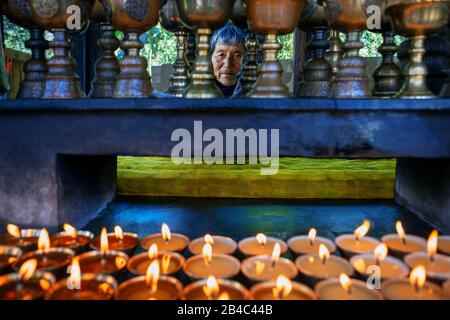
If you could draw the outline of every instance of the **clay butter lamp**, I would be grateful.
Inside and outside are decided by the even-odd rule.
[[[222,27],[230,18],[234,3],[234,0],[177,0],[177,3],[181,18],[190,27],[196,31],[198,55],[196,59],[193,72],[191,74],[190,83],[184,94],[184,98],[223,98],[223,94],[216,84],[216,80],[214,75],[210,51],[210,39],[213,33],[213,30]]]
[[[0,275],[2,275],[8,273],[12,271],[12,265],[19,259],[22,254],[22,250],[20,248],[12,246],[8,246],[0,245]]]
[[[420,237],[414,235],[406,234],[405,230],[401,221],[396,221],[396,228],[397,234],[391,234],[383,236],[381,239],[388,247],[391,254],[399,258],[403,259],[406,254],[412,253],[421,251],[426,252],[427,245],[426,240]]]
[[[114,98],[147,98],[152,97],[153,89],[150,76],[147,70],[148,64],[146,59],[138,54],[144,45],[139,38],[140,34],[146,32],[157,24],[159,12],[164,0],[107,0],[110,2],[112,11],[112,22],[115,29],[124,32],[124,39],[121,44],[121,49],[125,51],[125,56],[120,61],[120,72],[116,79],[114,94]]]
[[[120,41],[116,38],[114,28],[111,23],[111,9],[108,0],[96,0],[91,13],[91,20],[99,23],[100,34],[97,43],[101,50],[101,53],[99,58],[95,64],[95,74],[89,95],[90,98],[109,98],[113,96],[116,78],[120,71],[119,63],[114,52],[120,47]]]
[[[163,223],[161,227],[161,233],[154,234],[147,237],[141,240],[141,246],[144,250],[148,251],[153,244],[157,245],[159,250],[168,251],[175,251],[181,253],[183,253],[185,249],[189,244],[189,238],[181,234],[171,232],[169,227],[167,224]]]
[[[290,279],[295,279],[298,274],[297,268],[293,262],[285,258],[280,258],[281,247],[279,243],[276,243],[271,255],[266,255],[254,256],[246,259],[242,262],[241,269],[244,276],[248,279],[250,283],[265,281],[276,280],[279,275],[283,275]]]
[[[85,273],[98,274],[102,274],[111,275],[116,277],[120,275],[125,270],[128,260],[128,255],[123,252],[119,251],[110,250],[109,248],[108,237],[107,233],[106,228],[103,228],[101,232],[100,241],[100,250],[87,252],[80,255],[79,257],[79,261],[81,272]]]
[[[36,259],[38,263],[37,266],[37,270],[47,272],[54,274],[56,278],[62,278],[66,273],[68,266],[75,254],[73,250],[66,248],[52,248],[50,245],[50,238],[47,230],[45,228],[41,230],[38,241],[38,250],[29,252],[22,255],[18,261],[13,266],[14,270],[19,270],[23,263],[31,259]]]
[[[234,281],[221,279],[217,279],[213,276],[210,276],[206,279],[200,280],[189,285],[185,287],[183,297],[186,300],[247,300],[249,299],[249,293],[247,289],[238,282]]]
[[[64,231],[56,234],[51,237],[51,247],[59,247],[72,249],[76,254],[80,254],[87,249],[89,244],[94,236],[91,232],[87,231],[79,231],[69,224],[63,224]]]
[[[446,294],[447,294],[447,298],[450,299],[450,280],[446,281],[443,285],[443,288]]]
[[[442,288],[433,283],[427,282],[427,272],[424,267],[421,265],[416,267],[411,271],[409,279],[392,279],[382,282],[382,295],[388,300],[445,300],[448,298]]]
[[[16,225],[12,224],[8,224],[6,228],[7,229],[7,233],[3,235],[0,239],[0,244],[4,245],[13,246],[19,247],[23,252],[27,252],[36,249],[40,232],[40,229],[21,229]]]
[[[271,255],[274,249],[275,244],[278,243],[281,248],[281,255],[285,254],[288,248],[286,243],[280,239],[269,237],[262,233],[258,233],[255,237],[251,237],[241,240],[238,244],[239,251],[243,254],[247,256],[266,255]]]
[[[259,69],[259,77],[253,89],[248,95],[252,98],[288,98],[292,96],[282,78],[283,68],[277,58],[277,54],[281,47],[277,40],[277,36],[280,35],[292,33],[297,25],[306,0],[268,0],[264,1],[256,0],[245,0],[245,4],[247,9],[247,16],[249,20],[249,25],[252,32],[265,34],[265,41],[262,47],[264,51],[264,57]]]
[[[117,281],[111,276],[100,274],[81,274],[79,262],[79,258],[75,257],[72,261],[70,268],[70,276],[56,283],[46,294],[46,300],[110,300],[113,298],[114,292],[117,287]]]
[[[297,256],[305,254],[314,253],[319,252],[319,248],[321,244],[325,245],[330,253],[334,253],[336,250],[336,246],[333,241],[323,237],[317,236],[317,231],[315,228],[311,228],[308,233],[308,235],[296,236],[289,239],[287,243],[290,250]]]
[[[365,254],[353,256],[350,261],[353,267],[363,279],[367,279],[375,273],[383,280],[395,278],[404,278],[408,276],[409,272],[409,268],[400,260],[396,258],[388,256],[388,249],[385,243],[376,246],[373,254]]]
[[[212,246],[215,253],[219,253],[231,255],[236,251],[237,245],[235,241],[231,238],[222,236],[207,234],[203,237],[195,239],[189,244],[188,248],[190,253],[194,255],[198,255],[202,253],[203,247],[205,243],[210,243]]]
[[[427,242],[427,252],[417,252],[406,255],[404,258],[405,263],[412,269],[418,266],[422,266],[426,269],[427,277],[432,281],[440,284],[445,281],[450,279],[450,259],[448,256],[437,253],[438,239],[438,234],[437,230],[433,230],[430,235]]]
[[[155,259],[147,269],[145,276],[136,277],[122,283],[120,285],[116,291],[115,296],[115,300],[178,300],[182,298],[183,291],[183,287],[180,281],[175,278],[168,276],[160,275],[159,262]]]
[[[119,251],[123,252],[129,256],[131,256],[134,252],[139,243],[139,238],[137,234],[129,232],[124,232],[120,226],[115,226],[113,233],[108,233],[107,237],[108,241],[109,249],[115,251]],[[99,250],[101,247],[101,236],[94,238],[90,244],[91,249],[95,250]]]
[[[383,300],[383,297],[377,290],[368,288],[367,282],[361,280],[351,279],[345,274],[341,274],[338,278],[332,278],[319,282],[315,287],[315,294],[319,300]]]
[[[8,19],[16,24],[29,30],[30,32],[30,37],[25,43],[25,47],[31,50],[31,58],[23,65],[24,77],[17,94],[17,98],[41,98],[44,91],[44,80],[48,70],[45,55],[45,51],[48,47],[48,43],[44,38],[44,30],[36,25],[32,17],[30,5],[28,0],[5,0],[4,6]]]
[[[316,296],[312,290],[306,286],[302,284],[297,282],[293,282],[283,275],[279,275],[276,280],[269,281],[256,284],[251,288],[250,293],[252,300],[315,300]]]
[[[31,259],[24,262],[17,273],[11,273],[6,275],[0,276],[0,300],[38,300],[43,299],[45,294],[49,288],[53,286],[56,281],[55,276],[48,272],[37,271],[38,260],[34,259]]]
[[[327,248],[323,243],[319,247],[318,253],[314,253],[300,256],[296,259],[295,264],[300,272],[300,277],[305,280],[306,283],[312,287],[322,280],[330,278],[336,278],[341,274],[345,274],[349,276],[352,276],[354,272],[352,265],[346,260],[340,257],[331,255]]]
[[[238,275],[240,271],[240,262],[232,256],[218,253],[213,253],[213,246],[209,243],[205,243],[203,247],[202,254],[193,256],[187,259],[183,267],[184,273],[189,277],[196,280],[205,279],[209,276],[214,276],[218,278],[232,278]]]
[[[174,34],[177,40],[177,57],[174,66],[174,72],[170,78],[170,87],[166,92],[176,97],[182,98],[189,84],[189,65],[186,58],[187,44],[187,39],[189,30],[186,25],[182,22],[176,2],[176,0],[168,0],[163,6],[160,12],[159,20],[162,27]]]
[[[364,0],[327,0],[324,2],[328,21],[333,29],[347,34],[347,40],[344,46],[345,53],[343,58],[340,59],[338,65],[338,72],[333,81],[330,93],[330,97],[335,98],[368,98],[371,94],[369,84],[369,79],[367,69],[367,65],[365,59],[359,56],[359,51],[363,46],[359,39],[360,33],[367,28],[367,11],[368,1]]]
[[[382,57],[382,63],[375,69],[373,76],[374,81],[373,94],[374,96],[387,98],[392,97],[401,89],[402,83],[401,79],[402,77],[400,67],[394,62],[394,55],[397,53],[398,49],[394,42],[395,33],[393,29],[391,19],[385,12],[387,6],[390,0],[378,0],[378,4],[381,11],[381,29],[370,29],[371,32],[381,33],[383,37],[383,43],[378,50]]]
[[[426,35],[439,31],[447,26],[449,19],[449,2],[445,0],[406,0],[402,1],[394,0],[390,0],[387,7],[386,12],[392,19],[394,29],[397,33],[410,38],[411,42],[410,54],[411,60],[404,71],[405,80],[403,86],[400,91],[395,97],[399,98],[420,99],[434,98],[436,96],[427,88],[426,80],[428,73],[428,69],[424,61],[424,56],[426,52],[425,45]]]
[[[306,4],[302,12],[299,22],[298,27],[302,30],[306,32],[312,33],[312,39],[307,45],[307,50],[312,52],[312,58],[306,62],[303,68],[303,81],[300,85],[299,95],[303,97],[328,97],[329,95],[332,77],[332,66],[325,58],[325,52],[330,46],[325,34],[328,28],[328,22],[326,18],[325,9],[317,0],[307,0]]]
[[[94,0],[29,0],[33,19],[39,27],[51,31],[54,35],[54,39],[49,42],[49,46],[53,51],[54,55],[51,59],[47,61],[48,71],[44,83],[44,90],[42,98],[47,99],[71,99],[85,97],[81,89],[80,80],[76,73],[76,62],[70,55],[71,48],[72,44],[69,37],[69,33],[68,24],[74,22],[72,6],[80,8],[79,12],[81,21],[79,26],[74,25],[72,31],[80,31],[86,26]]]
[[[128,262],[127,267],[128,271],[135,275],[145,275],[148,268],[151,263],[156,260],[160,263],[160,273],[164,275],[171,275],[175,274],[181,270],[185,262],[185,258],[179,254],[175,252],[167,251],[159,251],[157,245],[153,244],[147,252],[136,255],[130,258]]]
[[[439,252],[448,256],[450,256],[450,236],[439,236],[438,243],[438,250]]]
[[[369,220],[365,220],[362,225],[355,229],[354,234],[346,234],[336,237],[335,242],[337,246],[341,252],[343,256],[349,258],[357,254],[372,253],[375,249],[380,243],[377,239],[370,237],[366,236],[370,229],[371,224]]]

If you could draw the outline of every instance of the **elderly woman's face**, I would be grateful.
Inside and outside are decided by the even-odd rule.
[[[212,60],[213,64],[214,74],[218,82],[225,86],[232,86],[237,84],[238,80],[237,75],[240,71],[242,66],[242,61],[244,56],[245,50],[242,44],[231,45],[227,45],[222,43],[217,43],[215,47],[214,51],[212,55]]]

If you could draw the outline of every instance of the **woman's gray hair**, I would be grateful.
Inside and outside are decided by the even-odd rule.
[[[231,23],[227,23],[225,26],[218,30],[214,33],[211,39],[211,47],[210,52],[213,53],[215,49],[217,43],[221,43],[227,45],[237,45],[241,44],[245,47],[245,33],[238,27]]]

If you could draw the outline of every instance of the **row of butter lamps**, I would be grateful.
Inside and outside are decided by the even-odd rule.
[[[380,241],[367,235],[370,229],[370,222],[366,220],[353,233],[339,236],[333,241],[317,235],[317,230],[312,228],[307,235],[293,237],[286,242],[260,233],[237,243],[229,237],[206,235],[191,242],[185,235],[171,232],[167,224],[162,225],[161,232],[140,240],[136,234],[124,231],[118,226],[109,235],[104,227],[100,236],[96,237],[90,232],[77,230],[69,224],[64,225],[64,231],[50,237],[46,229],[21,229],[15,225],[7,225],[7,232],[0,240],[0,273],[7,273],[0,277],[0,299],[67,299],[90,300],[109,299],[138,300],[161,300],[178,299],[197,300],[286,299],[290,300],[309,299],[353,299],[357,300],[386,299],[450,299],[450,236],[438,236],[436,229],[431,233],[428,240],[406,233],[400,220],[396,225],[397,234],[384,235]],[[289,250],[296,257],[295,262],[282,256]],[[375,275],[379,277],[380,285],[369,281]],[[133,255],[139,244],[145,252]],[[187,259],[182,255],[186,248],[192,255]],[[338,247],[342,256],[332,255]],[[238,282],[240,272],[245,277],[243,281]],[[132,278],[124,279],[127,269]],[[243,256],[242,263],[234,256]],[[185,288],[180,280],[189,283]],[[11,268],[17,272],[7,274]],[[350,277],[359,275],[359,280]],[[117,279],[124,280],[118,285]]]
[[[277,53],[281,46],[277,41],[277,35],[290,33],[297,27],[314,34],[310,46],[314,54],[304,67],[304,80],[300,86],[300,95],[308,97],[366,98],[372,95],[380,97],[423,98],[435,97],[426,85],[427,67],[423,60],[425,52],[424,43],[427,35],[445,28],[448,24],[449,0],[373,0],[370,5],[379,5],[382,22],[379,29],[371,30],[383,33],[385,42],[380,50],[383,56],[383,62],[374,74],[375,86],[372,93],[369,87],[366,62],[358,53],[362,45],[359,39],[360,32],[367,28],[368,14],[368,5],[365,0],[195,0],[26,0],[17,1],[6,0],[2,8],[10,19],[20,25],[30,29],[31,37],[27,44],[32,51],[32,58],[25,66],[25,78],[18,95],[22,98],[78,98],[83,96],[79,79],[75,73],[75,62],[70,56],[70,39],[66,24],[71,12],[66,9],[75,4],[81,8],[82,26],[87,26],[89,19],[100,22],[101,34],[99,43],[104,53],[96,64],[96,75],[92,86],[91,97],[139,98],[152,97],[153,88],[147,69],[147,60],[138,54],[143,45],[138,36],[153,27],[158,21],[177,36],[178,43],[177,58],[169,92],[177,97],[196,98],[219,98],[223,96],[215,82],[209,50],[211,33],[231,19],[239,26],[248,29],[250,36],[247,42],[249,53],[249,63],[244,67],[242,85],[250,98],[284,98],[292,96],[282,79],[283,69],[277,58]],[[410,62],[404,72],[404,81],[400,70],[392,58],[397,50],[393,42],[394,32],[411,38]],[[198,53],[190,73],[186,58],[186,41],[188,33],[196,31]],[[49,44],[55,56],[46,62],[44,54],[47,44],[43,37],[43,30],[51,30],[56,38]],[[266,35],[263,46],[264,58],[258,69],[255,58],[257,45],[255,34]],[[328,28],[332,28],[331,49],[327,60],[324,53],[329,44],[324,35]],[[126,52],[124,57],[119,63],[113,53],[120,46]],[[339,48],[340,42],[338,32],[346,32],[347,38],[343,51]],[[114,37],[114,30],[124,31],[125,36],[121,43]]]

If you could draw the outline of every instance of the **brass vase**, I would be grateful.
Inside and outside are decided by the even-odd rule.
[[[325,3],[327,18],[332,28],[337,31],[344,32],[347,34],[347,40],[344,46],[345,53],[338,63],[338,72],[333,81],[330,92],[330,97],[335,98],[365,98],[371,95],[368,75],[366,61],[359,56],[359,51],[363,46],[359,39],[360,33],[367,28],[367,6],[376,3],[376,0],[326,0]]]
[[[49,30],[54,34],[54,39],[49,43],[49,47],[53,50],[54,55],[51,59],[47,61],[48,68],[48,72],[45,78],[44,89],[42,98],[49,99],[71,99],[84,97],[80,84],[80,80],[76,73],[76,61],[70,56],[71,42],[69,36],[69,31],[77,32],[83,29],[88,22],[91,9],[93,4],[93,0],[29,0],[33,19],[38,25],[44,29]],[[80,30],[69,30],[67,24],[73,13],[68,7],[75,6],[80,7],[81,21]]]
[[[224,25],[230,18],[232,10],[234,4],[234,0],[177,0],[178,7],[182,20],[192,28],[196,30],[198,54],[193,70],[190,76],[190,83],[184,94],[185,98],[222,98],[223,94],[216,84],[212,63],[210,51],[210,39],[214,29],[217,29]]]
[[[164,1],[162,0],[110,0],[112,11],[112,22],[115,29],[124,32],[124,39],[122,40],[121,47],[125,52],[125,56],[120,61],[120,72],[116,79],[113,97],[118,98],[147,98],[152,97],[153,89],[150,76],[147,70],[148,64],[146,59],[140,55],[140,51],[145,45],[140,41],[139,36],[157,24],[159,15],[159,11]]]
[[[405,0],[401,1],[397,0],[389,0],[386,12],[391,18],[395,31],[400,34],[411,38],[411,43],[410,54],[411,60],[404,70],[404,84],[400,91],[396,96],[400,98],[417,98],[421,99],[434,98],[435,96],[428,88],[426,82],[428,71],[423,59],[426,52],[425,45],[426,36],[431,33],[437,32],[448,24],[449,8],[449,2],[442,0]]]
[[[380,0],[381,16],[381,29],[373,29],[369,31],[383,34],[383,43],[379,49],[379,52],[382,56],[382,62],[373,73],[374,82],[373,95],[377,97],[384,97],[386,98],[394,96],[401,88],[402,84],[401,68],[394,62],[394,55],[397,53],[398,49],[394,42],[395,33],[393,30],[391,20],[389,16],[384,13],[388,3],[388,0]]]
[[[189,64],[186,57],[187,47],[187,39],[189,30],[182,21],[177,7],[176,0],[168,0],[161,10],[159,20],[162,26],[167,30],[175,34],[177,41],[177,58],[174,65],[174,72],[171,76],[170,81],[170,87],[166,92],[177,97],[182,98],[189,84]]]
[[[258,79],[258,72],[257,53],[258,45],[257,38],[249,29],[245,5],[243,0],[237,0],[233,8],[232,16],[231,20],[236,26],[244,30],[246,37],[245,43],[247,60],[245,64],[242,69],[242,75],[239,80],[240,85],[242,89],[242,94],[243,96],[249,93]]]
[[[190,31],[187,35],[186,46],[186,57],[189,67],[189,74],[193,72],[197,55],[196,52],[197,48],[196,41],[196,36],[194,32]]]
[[[97,43],[101,50],[101,56],[95,64],[95,76],[92,82],[91,90],[89,94],[90,98],[109,98],[113,96],[115,83],[117,77],[120,71],[119,63],[115,55],[115,51],[120,47],[120,41],[116,38],[114,28],[111,23],[111,9],[107,0],[96,0],[91,15],[91,20],[98,22],[100,27],[100,35]]]
[[[283,69],[281,64],[277,58],[277,54],[281,47],[277,40],[278,35],[285,34],[293,32],[299,21],[300,15],[307,0],[268,0],[264,1],[258,0],[245,0],[250,29],[254,33],[261,33],[265,34],[265,41],[263,45],[264,57],[259,69],[259,78],[249,96],[253,98],[287,98],[292,96],[288,88],[282,79]]]
[[[44,88],[44,83],[45,77],[48,71],[47,64],[45,57],[45,51],[48,47],[48,43],[44,38],[44,30],[36,25],[32,17],[30,5],[28,0],[5,0],[4,7],[7,17],[13,22],[22,27],[29,29],[30,33],[30,38],[25,42],[25,46],[31,50],[31,58],[23,65],[24,79],[21,84],[16,98],[40,98],[43,96]]]
[[[325,56],[326,60],[329,62],[332,67],[332,80],[337,75],[338,71],[338,65],[340,60],[343,56],[344,53],[342,40],[341,40],[339,36],[339,32],[335,30],[331,30],[329,38],[330,48],[326,51]]]
[[[319,4],[317,0],[307,0],[306,4],[302,12],[298,27],[303,31],[312,33],[312,40],[307,44],[307,49],[312,51],[313,57],[305,63],[303,70],[303,81],[300,85],[299,95],[303,97],[329,97],[332,75],[332,67],[329,62],[325,59],[325,52],[330,46],[325,35],[328,28],[328,24],[323,6]]]

